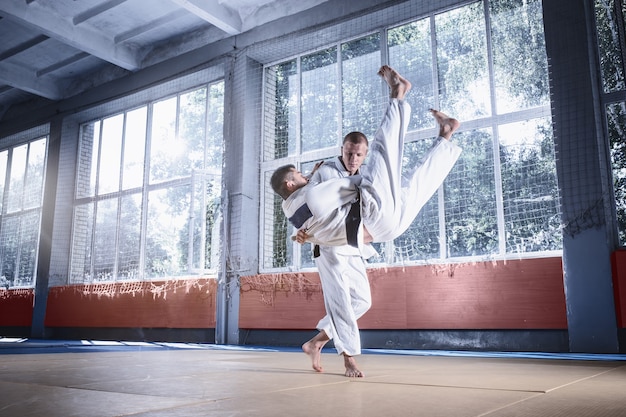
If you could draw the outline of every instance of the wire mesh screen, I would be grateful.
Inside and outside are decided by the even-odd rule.
[[[597,32],[600,60],[600,72],[602,80],[602,90],[601,95],[604,105],[605,119],[611,159],[619,243],[622,246],[626,245],[626,101],[624,97],[626,86],[626,2],[622,0],[596,0],[595,4]]]
[[[264,61],[263,102],[263,160],[264,220],[262,226],[262,269],[301,268],[312,266],[309,250],[290,241],[291,230],[280,210],[280,200],[270,191],[268,178],[279,165],[291,163],[304,172],[318,160],[339,155],[342,137],[351,130],[361,131],[372,140],[387,102],[388,88],[376,74],[381,64],[389,64],[411,81],[413,87],[407,98],[412,110],[404,154],[404,169],[409,170],[419,162],[437,135],[437,126],[428,108],[438,108],[462,121],[462,127],[453,138],[463,149],[463,154],[439,191],[424,207],[409,230],[393,242],[380,242],[375,246],[381,256],[372,261],[392,264],[453,259],[517,256],[558,251],[562,247],[558,189],[548,86],[548,72],[540,1],[485,0],[438,10],[436,2],[409,3],[386,9],[342,23],[341,30],[332,25],[317,32],[304,33],[288,42],[275,41],[263,54],[261,45],[249,53],[259,57],[270,56],[274,62]]]
[[[0,150],[0,287],[10,288],[21,287],[33,287],[35,283],[41,219],[48,141],[48,126],[36,128],[13,137],[3,138],[2,142],[6,144],[14,143],[18,139],[24,142],[24,138],[30,141]]]
[[[117,103],[118,110],[111,114],[104,109],[97,119],[80,124],[76,184],[72,222],[72,241],[69,268],[69,283],[92,283],[192,277],[201,274],[214,274],[218,270],[222,245],[222,182],[224,95],[224,81],[211,81],[210,72],[202,71],[131,97]]]

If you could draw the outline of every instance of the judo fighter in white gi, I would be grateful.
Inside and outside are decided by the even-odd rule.
[[[358,247],[347,245],[338,246],[314,245],[313,256],[321,281],[326,314],[319,322],[316,327],[320,332],[301,346],[303,351],[311,357],[313,370],[322,373],[321,358],[321,350],[331,338],[338,353],[343,356],[345,368],[345,377],[364,377],[353,356],[361,355],[361,340],[357,320],[368,311],[371,305],[371,295],[364,257],[368,258],[376,253],[372,247],[370,254],[362,254]],[[340,156],[323,162],[310,177],[310,183],[318,183],[332,179],[360,174],[366,167],[362,165],[368,153],[368,139],[362,132],[351,132],[344,137]],[[356,201],[351,205],[350,214],[346,221],[345,228],[356,230],[360,225],[360,202]],[[301,230],[297,233],[301,241],[305,241],[307,237],[305,231]]]
[[[404,99],[411,87],[411,83],[385,64],[378,72],[385,80],[391,89],[388,107],[370,148],[370,158],[365,171],[360,174],[313,183],[292,165],[286,165],[277,169],[271,179],[272,188],[284,199],[282,206],[284,213],[297,230],[293,238],[302,244],[305,239],[315,244],[335,246],[351,245],[365,251],[367,243],[390,241],[400,236],[411,224],[423,206],[441,185],[460,155],[461,149],[449,140],[461,123],[436,110],[430,110],[439,124],[439,136],[420,164],[414,169],[408,178],[402,177],[402,165],[404,138],[410,118],[410,106]],[[355,215],[351,204],[360,200],[359,227],[348,227],[349,219]],[[305,344],[303,350],[312,356],[314,369],[321,371],[319,364],[320,352]],[[363,376],[356,368],[356,374],[348,376]],[[343,267],[339,262],[334,268]]]

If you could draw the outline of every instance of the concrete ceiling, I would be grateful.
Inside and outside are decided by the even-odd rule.
[[[1,0],[0,6],[0,119],[13,106],[35,101],[53,102],[69,98],[94,87],[226,38],[241,34],[269,22],[307,10],[328,0]]]

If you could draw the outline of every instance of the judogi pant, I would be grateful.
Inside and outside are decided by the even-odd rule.
[[[365,263],[360,254],[341,254],[343,247],[319,246],[320,255],[314,259],[318,270],[323,290],[325,307],[327,314],[317,324],[317,329],[326,333],[333,342],[338,353],[353,356],[361,354],[361,342],[357,320],[371,308],[371,296]]]

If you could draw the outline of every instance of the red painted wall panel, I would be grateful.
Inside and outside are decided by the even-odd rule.
[[[567,329],[561,257],[450,265],[413,266],[369,270],[373,301],[372,309],[359,321],[362,329]],[[209,278],[155,282],[63,286],[51,288],[48,297],[45,325],[52,327],[215,328],[216,281]],[[266,274],[241,278],[240,327],[255,329],[312,329],[325,312],[318,273]],[[33,290],[0,290],[0,326],[29,326],[32,320]],[[616,275],[619,279],[616,286],[616,304],[620,309],[620,327],[626,323],[626,251],[617,253],[614,258]]]
[[[287,273],[283,274],[269,274],[245,277],[241,277],[239,322],[241,328],[278,329],[289,329],[312,328],[325,313],[319,277],[317,273]]]
[[[0,289],[0,326],[32,326],[34,291],[31,289],[20,289],[12,290]]]
[[[185,279],[158,282],[76,285],[50,288],[48,298],[45,325],[49,327],[91,327],[166,328],[215,328],[215,309],[216,281],[212,279]]]
[[[612,264],[613,284],[617,322],[620,329],[626,327],[626,250],[618,250],[612,254],[611,259]]]
[[[361,329],[567,329],[567,322],[561,258],[547,258],[461,264],[400,267],[370,270],[368,274],[371,283],[373,306],[359,321]],[[240,308],[240,327],[256,329],[311,329],[324,314],[323,299],[317,273],[301,274],[277,274],[242,277]]]

